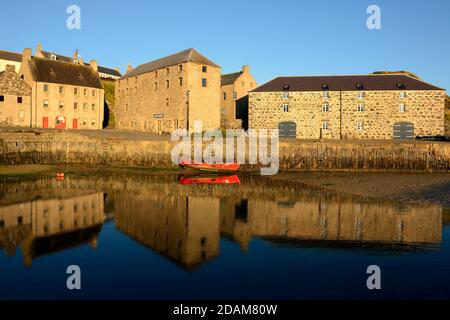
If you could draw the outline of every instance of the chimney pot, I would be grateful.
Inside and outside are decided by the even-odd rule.
[[[42,44],[40,43],[39,42],[36,48],[35,56],[40,58],[44,58],[44,55],[42,51]]]
[[[127,68],[126,74],[127,73],[128,73],[132,71],[133,69],[130,63],[128,63]]]

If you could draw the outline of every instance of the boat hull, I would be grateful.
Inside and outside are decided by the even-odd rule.
[[[180,161],[180,166],[184,168],[189,168],[200,171],[218,173],[235,172],[239,170],[240,166],[241,165],[233,163],[229,164],[211,164],[203,163],[199,164],[195,163],[192,163],[188,161]]]

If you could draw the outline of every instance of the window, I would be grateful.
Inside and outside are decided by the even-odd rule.
[[[202,87],[207,87],[207,79],[206,78],[202,78]]]
[[[158,71],[156,71],[154,72],[155,78],[158,77]]]
[[[0,102],[4,102],[4,96],[2,95],[0,95]]]
[[[322,130],[329,130],[329,123],[327,122],[323,122],[322,125]]]
[[[59,92],[60,94],[64,94],[64,87],[63,86],[59,86]]]
[[[17,103],[22,104],[22,100],[23,102],[22,98],[23,97],[17,97]]]
[[[84,96],[88,96],[88,89],[84,89]]]
[[[407,96],[406,92],[402,91],[401,93],[400,91],[400,98],[403,99],[407,97]]]
[[[87,126],[87,119],[84,119],[82,120],[83,126]],[[75,212],[77,211],[76,209]]]
[[[322,112],[329,112],[329,107],[328,103],[326,103],[322,105]]]
[[[91,119],[91,125],[94,126],[96,125],[96,120],[95,119]]]
[[[91,110],[94,111],[95,111],[96,107],[96,104],[92,104],[91,106]]]
[[[363,112],[365,111],[365,107],[364,104],[358,104],[357,108],[357,112]]]
[[[166,80],[166,88],[169,88],[170,86],[170,81],[168,80]]]
[[[22,121],[25,119],[25,115],[24,110],[19,110],[18,112],[18,116],[19,120],[23,120]]]
[[[166,68],[166,74],[168,75],[170,73],[170,69],[168,68]]]
[[[363,131],[364,127],[363,122],[357,122],[357,131]]]
[[[286,91],[290,90],[290,85],[288,84],[283,84],[283,90]]]
[[[61,101],[59,103],[59,109],[63,109],[64,107],[64,103],[65,102]]]
[[[78,95],[78,88],[74,88],[74,95]]]
[[[182,86],[183,84],[183,78],[181,77],[179,77],[179,85]]]
[[[92,97],[95,97],[96,95],[96,91],[94,88],[92,91]]]
[[[170,102],[169,98],[166,98],[166,107],[169,107],[169,102]]]
[[[282,107],[284,113],[289,112],[289,105],[287,104],[283,104]]]
[[[357,97],[360,99],[364,99],[365,97],[365,92],[361,92],[363,91],[357,93]]]
[[[51,53],[51,58],[50,56],[51,60],[57,60],[57,59],[56,55],[52,54]]]
[[[403,103],[399,105],[399,112],[403,113],[406,112],[406,105]]]
[[[207,72],[207,66],[202,66],[202,72],[205,73]]]
[[[237,93],[235,92],[233,92],[233,99],[236,100],[237,98]]]
[[[282,97],[284,100],[288,100],[289,98],[289,92],[283,92]]]
[[[159,90],[158,89],[158,83],[156,82],[154,83],[155,91]]]
[[[223,94],[223,100],[226,100],[227,99],[227,95],[225,91]]]
[[[323,91],[323,97],[324,99],[328,99],[330,95],[329,96],[329,91]]]
[[[76,102],[74,102],[74,110],[78,110],[78,103]]]
[[[44,92],[48,93],[49,91],[49,85],[48,84],[44,84],[44,88],[43,86]]]
[[[183,70],[183,65],[179,65],[179,72],[182,72]]]
[[[83,106],[83,110],[85,111],[89,110],[88,109],[87,103],[84,103]]]
[[[44,108],[48,108],[49,107],[49,103],[48,100],[44,100],[43,102],[43,106]]]

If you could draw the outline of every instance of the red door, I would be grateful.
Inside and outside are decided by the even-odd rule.
[[[43,117],[43,128],[48,128],[48,117]]]
[[[78,127],[78,119],[73,119],[73,123],[72,127],[73,129],[77,129]]]
[[[56,116],[55,123],[55,128],[58,129],[65,129],[66,127],[66,118],[63,116],[58,116],[57,118]]]

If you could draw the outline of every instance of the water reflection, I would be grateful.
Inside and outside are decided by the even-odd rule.
[[[220,186],[180,185],[177,177],[139,177],[117,178],[109,177],[100,179],[88,178],[67,179],[57,183],[44,180],[2,186],[0,201],[0,247],[10,256],[14,255],[19,246],[23,254],[25,266],[31,266],[33,260],[44,255],[86,244],[95,248],[104,222],[109,217],[113,218],[117,230],[183,267],[190,270],[220,255],[220,238],[225,237],[238,243],[244,252],[248,250],[251,239],[257,237],[282,245],[317,245],[328,247],[348,245],[349,249],[369,246],[397,251],[442,243],[443,208],[439,206],[398,203],[337,194],[294,185],[272,183],[269,191],[265,181],[247,180],[240,185]],[[19,195],[17,190],[30,190]]]

